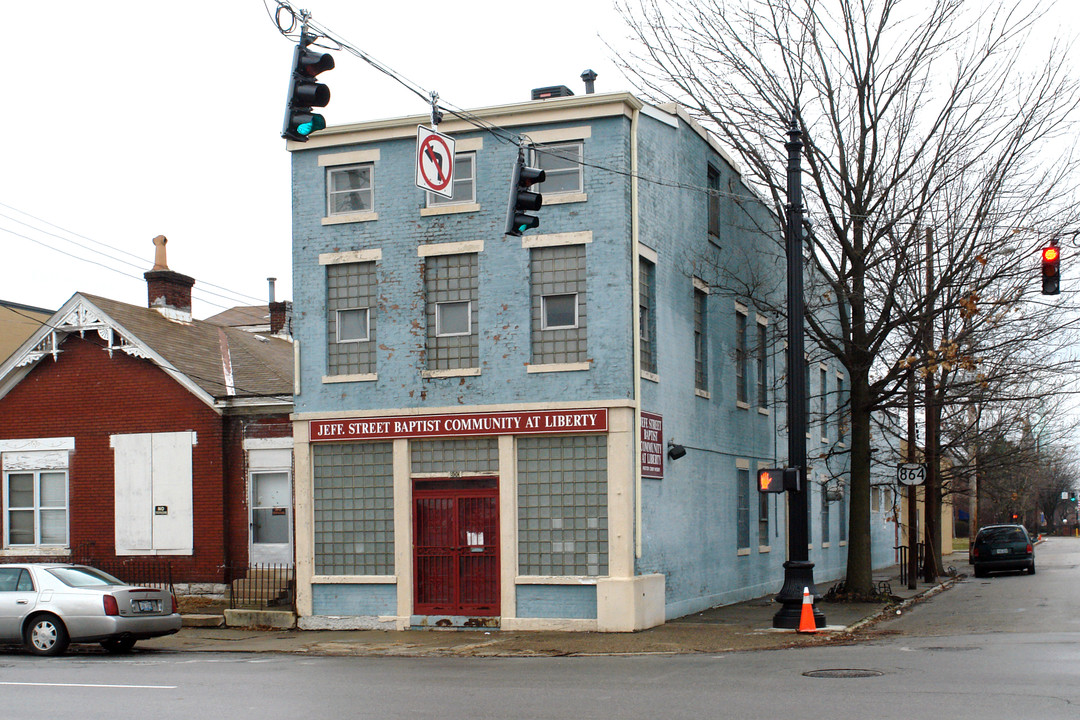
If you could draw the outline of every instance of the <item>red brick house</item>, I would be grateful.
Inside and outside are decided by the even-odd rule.
[[[174,584],[226,583],[226,567],[258,562],[292,564],[292,438],[293,344],[286,336],[254,333],[191,319],[191,290],[194,280],[166,268],[162,237],[156,268],[147,272],[148,308],[77,292],[0,366],[0,461],[3,481],[0,496],[0,557],[68,558],[113,567],[118,563],[169,563]]]

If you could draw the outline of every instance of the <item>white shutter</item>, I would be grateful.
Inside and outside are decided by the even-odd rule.
[[[153,549],[152,539],[151,454],[151,434],[111,435],[110,443],[114,450],[114,518],[116,555],[145,553]]]
[[[157,552],[191,554],[193,550],[192,447],[194,433],[188,432],[154,434],[152,449],[153,500],[151,509],[153,520],[153,548]],[[158,508],[166,508],[165,514],[158,514]]]

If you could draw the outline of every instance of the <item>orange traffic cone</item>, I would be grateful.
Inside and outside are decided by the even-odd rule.
[[[813,610],[813,600],[807,587],[804,587],[803,602],[801,610],[800,623],[797,633],[813,633],[817,631]]]

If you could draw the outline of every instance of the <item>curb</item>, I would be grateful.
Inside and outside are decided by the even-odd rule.
[[[890,616],[899,614],[916,604],[932,597],[950,588],[968,576],[964,573],[960,573],[944,581],[894,605],[888,605],[876,613],[847,627],[843,632],[851,634],[877,623]]]

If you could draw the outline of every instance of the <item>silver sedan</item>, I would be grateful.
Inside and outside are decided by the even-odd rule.
[[[111,652],[129,651],[137,640],[177,633],[182,623],[173,594],[165,589],[130,585],[100,570],[88,566],[52,563],[20,563],[16,564],[0,564],[0,644],[21,643],[31,652],[40,655],[58,655],[63,653],[70,643],[98,643]]]

